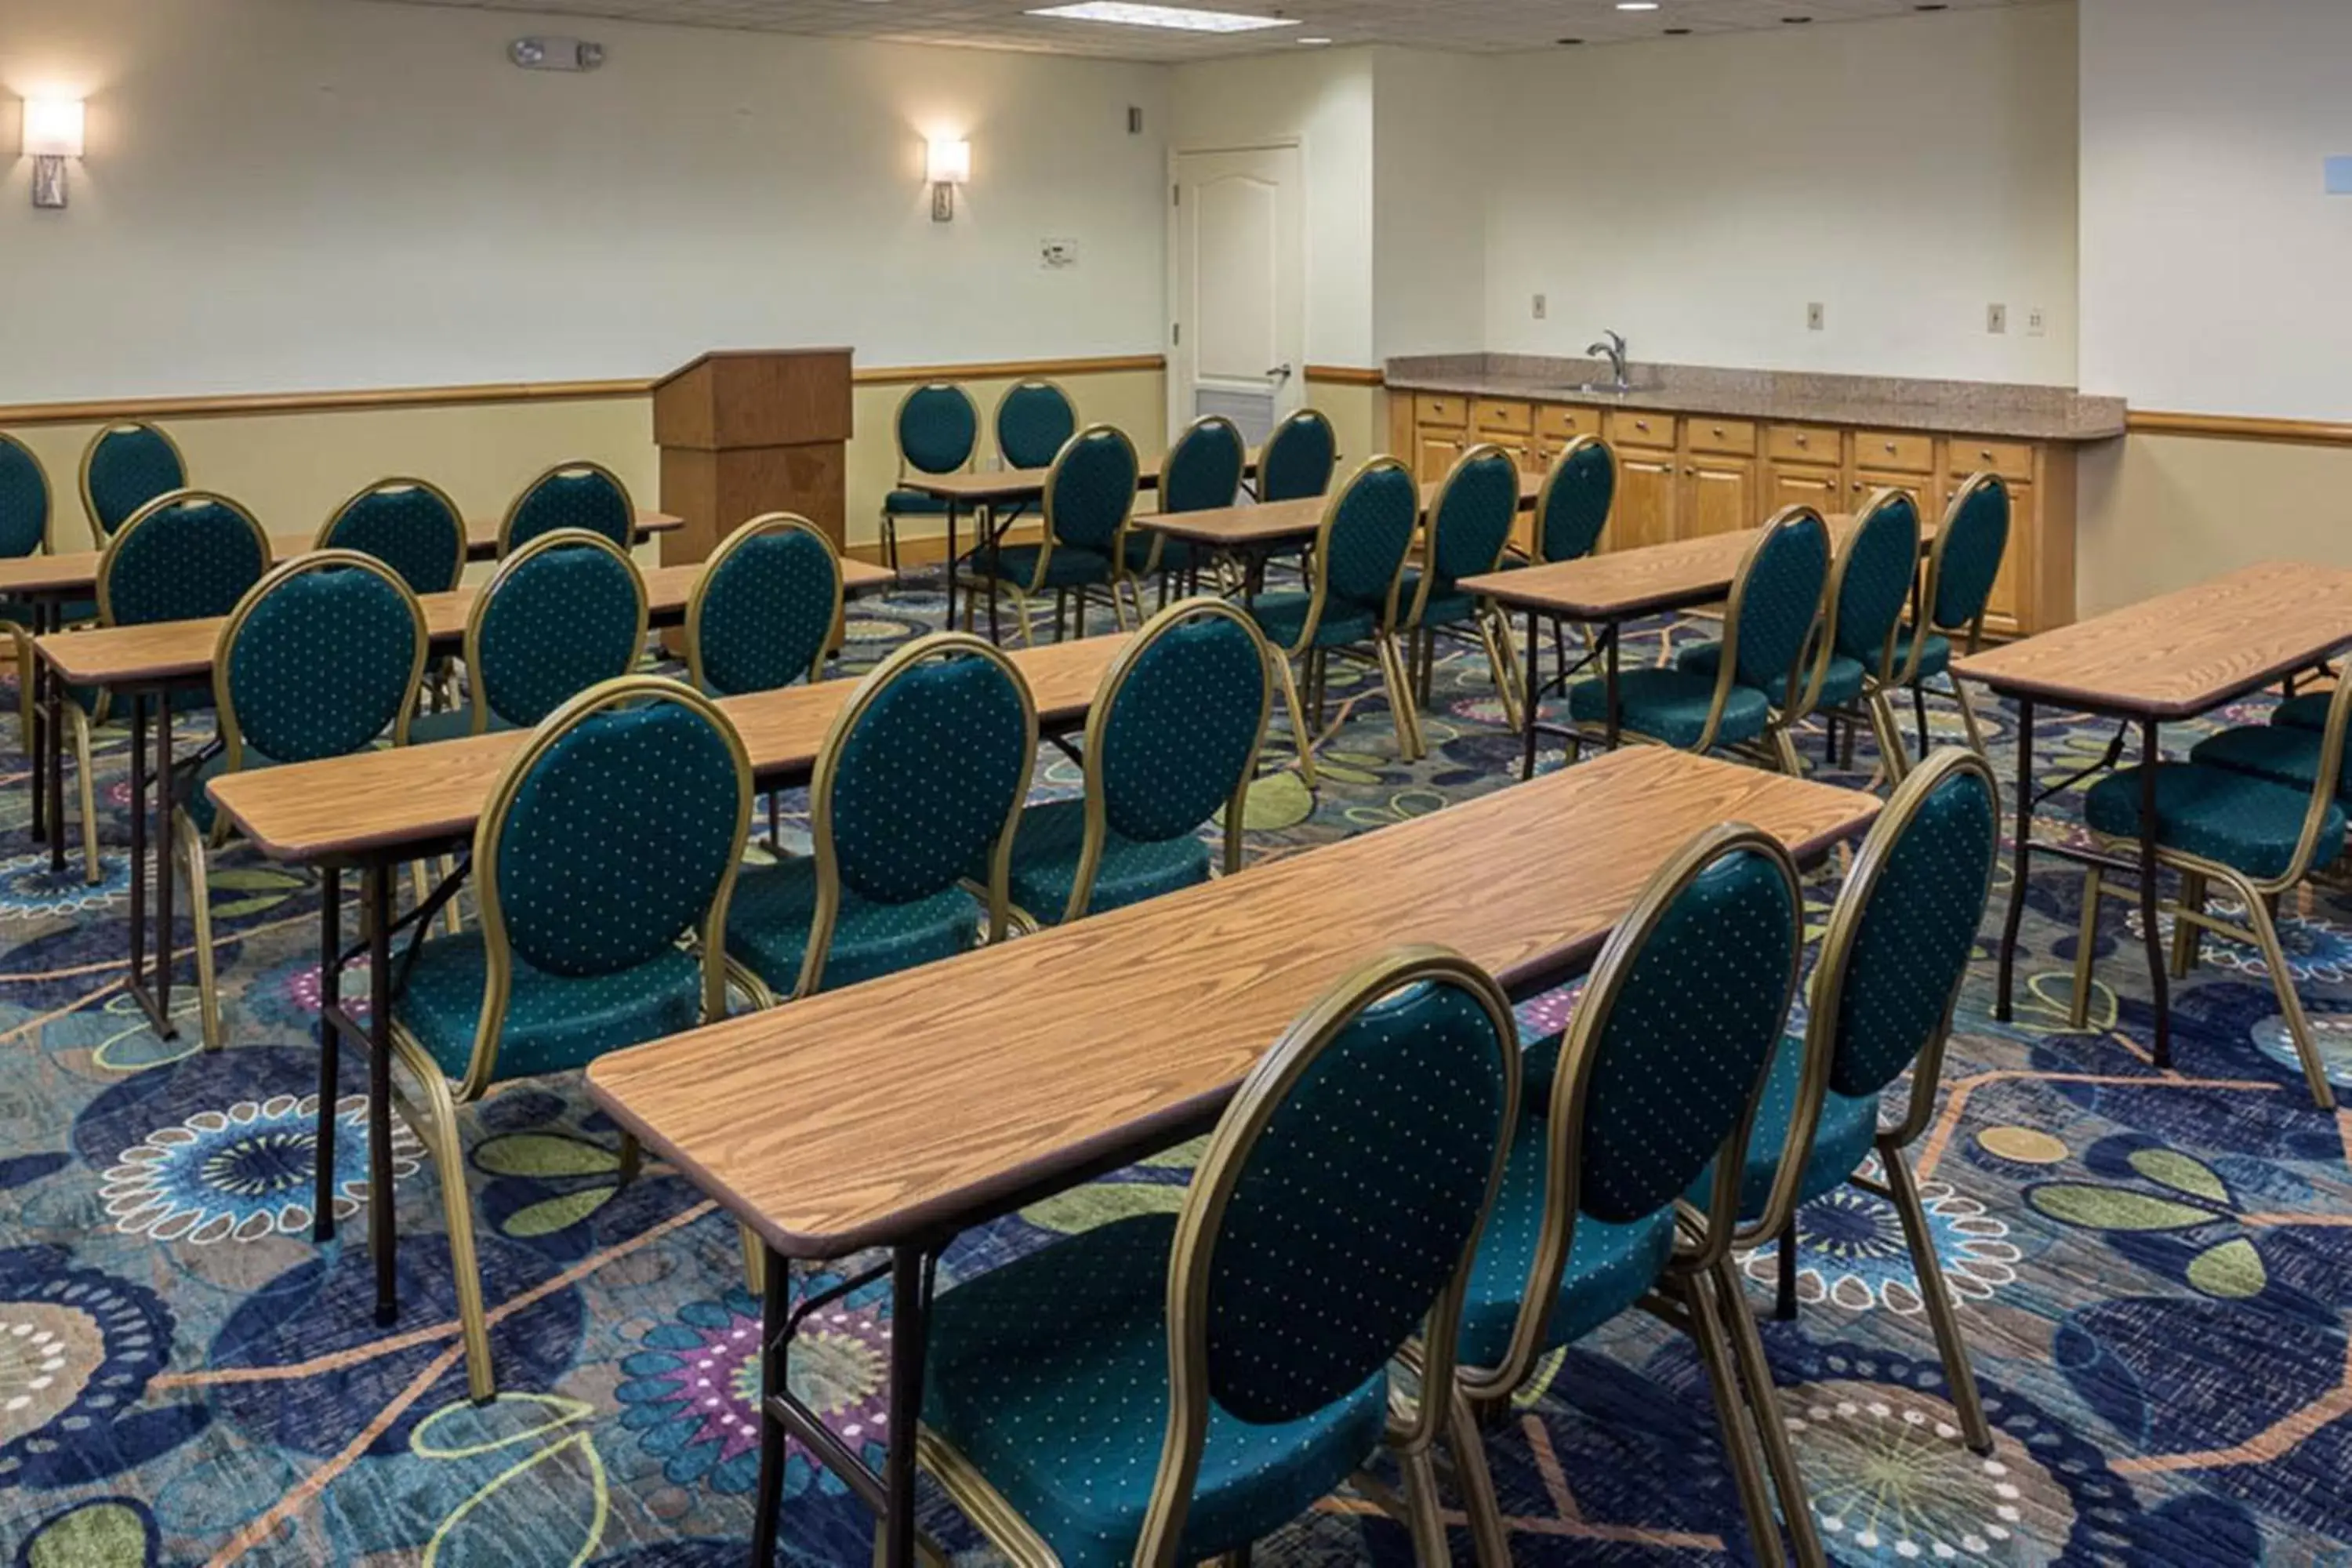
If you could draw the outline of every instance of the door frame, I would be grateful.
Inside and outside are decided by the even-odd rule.
[[[1184,411],[1193,405],[1190,396],[1180,396],[1177,343],[1174,335],[1181,302],[1178,208],[1173,193],[1181,187],[1181,159],[1189,156],[1286,151],[1296,153],[1300,184],[1301,354],[1294,376],[1305,402],[1305,350],[1313,293],[1306,285],[1312,276],[1312,225],[1307,221],[1307,144],[1304,136],[1289,135],[1169,146],[1164,187],[1171,192],[1171,206],[1164,209],[1165,316],[1169,325],[1162,329],[1163,400],[1168,441],[1171,446],[1191,422]]]

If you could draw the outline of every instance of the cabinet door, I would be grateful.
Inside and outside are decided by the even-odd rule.
[[[1465,449],[1463,430],[1458,427],[1435,427],[1422,426],[1416,431],[1416,476],[1423,484],[1444,479]]]
[[[1757,468],[1753,459],[1706,455],[1694,457],[1685,468],[1680,537],[1702,537],[1756,528],[1763,521],[1757,507]]]
[[[2011,483],[2011,514],[2010,533],[2000,569],[1988,599],[1986,627],[1988,634],[2011,637],[2027,632],[2022,610],[2026,601],[2026,583],[2039,534],[2035,489],[2031,484]]]
[[[1601,542],[1604,548],[1616,552],[1673,542],[1675,536],[1680,464],[1671,454],[1630,449],[1620,451],[1620,479],[1611,520]]]
[[[1766,500],[1759,522],[1790,505],[1811,506],[1825,517],[1850,510],[1842,473],[1838,468],[1775,462],[1767,471]]]
[[[1869,497],[1882,489],[1893,489],[1911,495],[1923,527],[1931,529],[1941,521],[1942,493],[1932,477],[1918,474],[1863,469],[1859,470],[1849,493],[1848,504],[1841,509],[1849,513],[1858,511]]]

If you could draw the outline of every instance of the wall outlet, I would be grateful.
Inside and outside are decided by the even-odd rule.
[[[1041,265],[1045,269],[1055,270],[1072,268],[1077,266],[1079,258],[1077,242],[1073,238],[1047,238],[1041,241],[1040,251]]]
[[[2046,335],[2047,327],[2045,309],[2037,306],[2030,308],[2027,315],[2026,331],[2029,336],[2040,338]]]
[[[1807,329],[1812,331],[1822,331],[1825,330],[1825,306],[1818,301],[1807,305]]]
[[[1986,324],[1986,331],[1990,335],[2005,335],[2009,327],[2006,305],[1996,303],[1988,306]]]
[[[1532,318],[1538,321],[1547,319],[1548,310],[1547,295],[1538,291],[1532,296]]]

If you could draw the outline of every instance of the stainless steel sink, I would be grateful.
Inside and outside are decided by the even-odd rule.
[[[1564,388],[1565,393],[1581,396],[1619,396],[1652,390],[1643,384],[1586,383]]]

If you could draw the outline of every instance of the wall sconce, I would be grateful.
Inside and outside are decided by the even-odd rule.
[[[23,106],[23,152],[34,159],[33,204],[37,208],[65,208],[68,204],[66,160],[84,156],[85,105],[79,100],[26,100]]]
[[[935,222],[950,222],[954,215],[954,186],[969,182],[971,172],[971,145],[967,140],[933,138],[928,143],[927,176],[932,189],[932,217]]]

